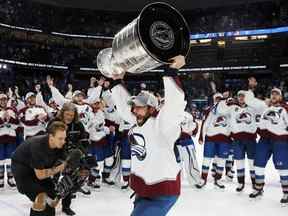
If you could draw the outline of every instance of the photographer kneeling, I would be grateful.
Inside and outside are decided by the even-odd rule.
[[[18,147],[12,157],[12,171],[16,181],[18,191],[28,197],[33,203],[30,213],[30,216],[36,216],[40,215],[53,216],[55,215],[55,208],[59,201],[57,195],[52,177],[57,174],[63,171],[67,165],[69,166],[73,161],[73,156],[69,155],[65,161],[56,166],[57,162],[64,159],[64,152],[63,148],[66,141],[66,134],[67,126],[62,122],[56,121],[51,124],[47,130],[48,134],[46,135],[36,136],[27,140]]]

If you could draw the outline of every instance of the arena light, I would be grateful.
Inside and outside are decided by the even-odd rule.
[[[251,36],[251,39],[254,40],[261,40],[269,38],[268,37],[268,35],[259,35],[255,36]]]
[[[244,30],[229,32],[216,32],[212,33],[196,34],[190,35],[190,39],[195,40],[213,38],[233,37],[247,36],[266,35],[272,34],[283,33],[288,32],[288,26],[282,26],[284,27],[270,28],[263,29],[249,30]]]
[[[217,45],[220,47],[225,47],[226,43],[225,41],[221,40],[219,41],[217,41]]]
[[[28,62],[24,62],[11,60],[4,59],[0,59],[0,62],[12,64],[19,65],[27,66],[32,67],[48,68],[57,69],[63,69],[65,70],[69,68],[66,66],[57,65],[41,64]],[[7,65],[6,65],[4,69],[7,69]],[[3,65],[2,63],[2,67],[3,69]]]
[[[99,69],[97,68],[92,68],[84,67],[80,67],[80,70],[85,71],[99,71]]]
[[[248,36],[242,36],[240,37],[235,37],[235,40],[241,41],[245,41],[249,40]]]
[[[190,44],[198,44],[197,40],[192,40],[191,39]]]
[[[239,70],[256,69],[266,69],[267,67],[266,65],[262,65],[258,66],[249,65],[247,66],[233,66],[217,67],[212,67],[196,68],[192,68],[180,69],[181,72],[191,72],[210,71],[220,71],[235,70]]]
[[[193,68],[189,68],[181,69],[178,71],[185,72],[191,72],[210,71],[221,71],[234,70],[253,69],[265,69],[268,67],[265,65],[259,65],[261,66],[254,65],[251,65],[247,66],[233,66],[217,67],[213,67]],[[48,68],[57,69],[62,69],[67,70],[68,66],[53,65],[41,64],[17,61],[4,59],[0,59],[1,65],[0,63],[0,68],[2,68],[6,69],[8,68],[7,64],[2,64],[5,63],[20,65],[34,67]],[[80,67],[81,72],[82,71],[93,71],[98,72],[99,70],[98,68]],[[150,72],[164,72],[164,70],[162,69],[153,69],[155,70],[150,70]],[[279,66],[282,67],[288,67],[288,64],[283,64]]]
[[[231,37],[252,36],[261,36],[256,39],[267,39],[269,34],[283,33],[288,32],[288,26],[282,26],[284,27],[270,28],[265,29],[247,30],[243,30],[231,32],[216,32],[212,33],[196,34],[191,34],[190,37],[191,40],[208,39],[216,38]],[[88,38],[101,39],[106,39],[113,40],[113,37],[102,36],[96,35],[74,34],[70,34],[58,32],[51,32],[51,34],[56,35],[68,37]],[[43,32],[43,30],[39,29],[22,27],[18,26],[15,26],[3,23],[0,23],[0,26],[7,28],[35,32]]]
[[[14,29],[29,31],[34,32],[42,32],[42,30],[38,29],[30,28],[15,26],[2,23],[0,23],[0,26],[7,28]]]
[[[75,34],[71,34],[56,32],[51,32],[51,34],[60,36],[69,37],[87,38],[100,39],[106,39],[113,40],[113,37],[100,36],[90,35]]]
[[[202,39],[198,41],[201,43],[209,43],[213,40],[211,39]]]
[[[284,68],[288,67],[288,64],[280,64],[281,69],[282,68]]]

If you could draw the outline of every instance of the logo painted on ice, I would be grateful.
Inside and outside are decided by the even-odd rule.
[[[279,161],[276,163],[278,167],[279,167],[283,166],[283,162],[281,161]]]
[[[132,156],[136,156],[138,160],[143,161],[146,157],[147,154],[146,149],[146,143],[145,139],[143,135],[138,133],[129,132],[128,137],[129,142],[131,147],[131,154]]]

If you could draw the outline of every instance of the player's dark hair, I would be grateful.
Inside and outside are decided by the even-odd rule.
[[[56,122],[52,122],[49,126],[47,130],[48,134],[50,135],[50,134],[54,136],[55,135],[57,131],[61,130],[62,131],[66,131],[67,129],[67,128],[66,124],[60,121],[54,121]]]

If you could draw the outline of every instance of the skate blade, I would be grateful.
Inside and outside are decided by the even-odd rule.
[[[96,188],[92,187],[90,188],[91,192],[100,192],[102,191],[100,186],[100,188]],[[93,193],[91,193],[91,194],[92,194]]]
[[[229,183],[233,182],[233,178],[228,177],[226,176],[225,178],[226,182],[231,182]]]
[[[262,200],[263,196],[258,196],[260,197],[253,198],[249,198],[251,202],[256,202]]]
[[[243,191],[236,191],[235,189],[236,194],[240,196],[244,194],[245,189],[241,190]],[[252,199],[252,198],[251,197],[251,199]]]
[[[17,189],[16,185],[15,187],[10,187],[9,185],[9,190],[16,191],[14,190],[18,190]]]
[[[225,191],[225,188],[221,188],[217,186],[214,185],[214,188],[216,191],[223,192]]]
[[[283,208],[287,208],[288,207],[288,203],[281,203],[281,207]]]

